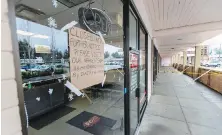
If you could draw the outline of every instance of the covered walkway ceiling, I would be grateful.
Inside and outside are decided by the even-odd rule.
[[[146,11],[148,14],[151,25],[153,32],[154,41],[159,51],[161,56],[170,56],[175,53],[196,45],[208,39],[218,35],[222,33],[222,10],[221,6],[222,4],[222,0],[143,0],[146,7]]]

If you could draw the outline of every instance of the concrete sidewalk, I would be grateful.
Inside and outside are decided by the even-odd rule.
[[[150,102],[145,113],[143,120],[140,127],[140,135],[222,135],[222,95],[210,89],[199,83],[192,84],[192,79],[185,75],[181,74],[172,68],[166,67],[165,68],[161,68],[161,72],[158,74],[158,78],[154,86],[154,93],[151,98]],[[171,71],[165,73],[163,71]],[[174,70],[174,73],[170,72]]]

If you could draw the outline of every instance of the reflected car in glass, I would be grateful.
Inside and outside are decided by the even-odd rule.
[[[218,61],[208,61],[210,62],[202,63],[201,62],[201,66],[210,67],[220,67],[222,63]]]

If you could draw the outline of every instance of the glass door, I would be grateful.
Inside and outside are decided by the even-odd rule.
[[[139,73],[139,63],[140,57],[138,39],[138,21],[137,19],[131,11],[130,14],[130,20],[129,18],[130,24],[130,32],[129,30],[130,39],[129,48],[130,46],[129,61],[129,72],[130,78],[129,76],[130,88],[129,92],[130,98],[129,97],[130,106],[130,134],[132,134],[133,135],[137,127],[139,118],[139,96],[139,78],[140,80]]]
[[[146,59],[147,59],[146,56],[147,54],[146,49],[147,51],[146,42],[146,36],[145,31],[142,26],[143,25],[140,25],[139,36],[139,50],[140,54],[139,67],[140,76],[138,77],[140,77],[139,82],[140,80],[139,85],[140,90],[139,95],[139,103],[140,119],[142,116],[142,114],[145,108],[146,103],[147,99],[147,89],[146,85],[147,86],[146,82],[147,78],[146,79],[147,74]]]
[[[123,18],[124,24],[124,56],[126,56],[124,60],[124,72],[125,70],[124,79],[125,77],[124,86],[124,120],[125,134],[128,135],[133,135],[137,132],[137,128],[143,116],[144,111],[146,107],[147,97],[146,91],[147,87],[147,73],[146,69],[147,65],[147,47],[146,45],[148,40],[148,36],[146,31],[143,26],[142,21],[141,23],[140,17],[135,9],[135,7],[131,2],[127,1],[124,6],[124,20]]]
[[[130,79],[129,77],[130,85],[130,118],[130,131],[132,135],[133,135],[137,126],[139,118],[139,111],[138,113],[139,107],[138,101],[139,97],[139,78],[140,80],[139,75],[140,77],[139,72],[139,55],[140,57],[139,51],[135,50],[130,50],[129,60],[130,68]]]

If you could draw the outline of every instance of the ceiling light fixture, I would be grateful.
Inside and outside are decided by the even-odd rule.
[[[17,30],[17,34],[23,35],[26,36],[30,36],[34,34],[34,33],[24,31],[20,30]]]
[[[183,40],[180,38],[178,39],[176,40]]]
[[[39,9],[35,9],[22,4],[18,4],[19,5],[16,5],[15,9],[16,13],[16,16],[19,16],[21,18],[25,18],[23,19],[30,20],[36,22],[39,18],[45,16],[45,13],[40,10],[40,7]]]
[[[50,37],[46,35],[37,34],[30,32],[19,30],[17,30],[17,34],[25,36],[30,36],[36,38],[48,39]]]
[[[50,37],[46,35],[42,35],[38,34],[31,37],[37,38],[48,39]]]

